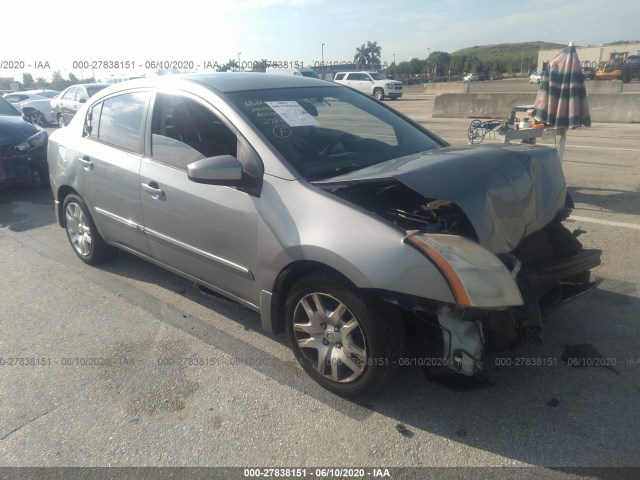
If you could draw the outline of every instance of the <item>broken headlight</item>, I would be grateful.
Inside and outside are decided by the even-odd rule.
[[[45,131],[39,131],[39,132],[26,139],[25,141],[15,146],[18,151],[23,152],[43,146],[47,141],[47,135]]]

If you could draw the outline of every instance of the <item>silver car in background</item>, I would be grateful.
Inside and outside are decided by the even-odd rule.
[[[293,352],[305,371],[324,387],[345,397],[370,393],[385,383],[406,358],[408,346],[436,371],[483,379],[486,349],[509,346],[522,339],[540,339],[542,317],[555,306],[594,287],[589,270],[600,263],[600,250],[586,250],[562,224],[572,207],[555,149],[531,145],[455,148],[402,115],[363,94],[343,86],[308,78],[250,73],[216,73],[140,79],[104,89],[84,104],[68,127],[52,133],[48,146],[48,159],[57,217],[78,257],[90,265],[109,259],[117,248],[133,253],[259,312],[264,329],[277,333],[285,331]]]

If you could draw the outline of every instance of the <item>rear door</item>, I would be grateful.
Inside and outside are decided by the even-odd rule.
[[[113,95],[93,104],[89,109],[85,118],[83,136],[76,150],[76,168],[79,192],[91,210],[91,214],[102,236],[107,240],[136,251],[147,254],[149,250],[148,243],[142,229],[142,212],[140,202],[140,192],[139,173],[142,156],[144,119],[148,106],[149,94],[145,91],[132,91]]]
[[[349,86],[358,90],[364,93],[369,94],[371,93],[371,82],[366,74],[362,73],[349,73],[349,80],[350,78]]]
[[[157,93],[153,107],[150,133],[147,137],[147,155],[142,162],[140,174],[142,210],[151,253],[154,258],[241,301],[256,305],[259,299],[255,278],[257,266],[257,224],[256,197],[235,187],[201,184],[190,181],[187,176],[187,165],[195,160],[222,155],[233,155],[243,162],[262,162],[244,139],[207,103],[197,97],[186,94]]]

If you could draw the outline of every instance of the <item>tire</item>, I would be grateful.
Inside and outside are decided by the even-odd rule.
[[[105,242],[100,235],[85,203],[82,198],[76,195],[71,194],[64,198],[62,215],[64,227],[73,250],[80,259],[87,264],[94,265],[104,262],[114,256],[117,250]]]
[[[631,79],[631,74],[629,69],[628,68],[623,71],[622,79],[623,83],[630,83]]]
[[[66,120],[62,114],[58,114],[57,116],[57,120],[60,127],[64,127],[67,126]]]
[[[354,397],[372,393],[386,383],[396,371],[405,346],[405,331],[399,309],[372,294],[359,290],[347,280],[335,273],[324,271],[318,271],[305,276],[298,280],[288,295],[285,307],[285,317],[287,338],[296,358],[305,371],[318,383],[331,392],[346,397]]]
[[[45,117],[40,111],[34,110],[33,112],[29,114],[28,119],[29,122],[35,125],[42,127],[46,127],[48,123],[47,122]]]
[[[380,89],[381,88],[376,88],[373,93],[373,96],[376,100],[381,101],[384,99],[384,90]]]

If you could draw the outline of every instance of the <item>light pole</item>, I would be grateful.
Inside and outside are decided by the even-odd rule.
[[[428,48],[428,55],[427,59],[428,63],[427,74],[430,78],[430,48]]]
[[[324,59],[324,49],[325,43],[322,43],[321,46],[321,57],[322,75],[322,79],[325,80],[325,76]]]
[[[238,68],[241,69],[240,62],[240,60],[241,52],[238,52]]]
[[[397,70],[396,59],[396,55],[394,52],[393,56],[394,70],[394,79],[397,80]]]

